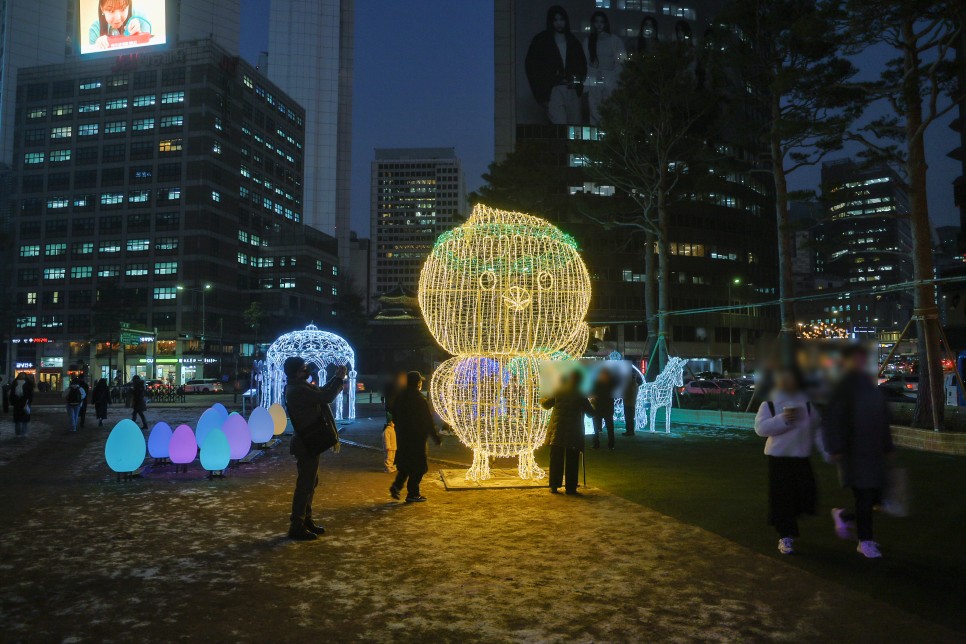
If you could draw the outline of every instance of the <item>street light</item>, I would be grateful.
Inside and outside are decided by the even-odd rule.
[[[741,278],[736,277],[728,283],[729,329],[729,369],[733,362],[733,312],[729,309],[732,305],[732,298],[731,293],[732,285],[739,286],[741,285]]]
[[[206,300],[205,298],[206,292],[212,288],[211,283],[205,283],[202,287],[194,288],[181,285],[177,285],[176,288],[179,291],[191,291],[195,293],[200,292],[202,297],[202,323],[201,346],[202,368],[201,373],[202,379],[204,376],[205,354],[206,344],[205,335],[206,313],[205,308]]]

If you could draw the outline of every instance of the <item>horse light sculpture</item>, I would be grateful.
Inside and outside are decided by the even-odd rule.
[[[649,410],[651,432],[656,431],[656,420],[657,410],[661,407],[665,407],[665,427],[666,433],[670,433],[671,413],[674,389],[683,386],[683,370],[687,361],[677,357],[670,357],[665,367],[659,374],[654,382],[645,382],[639,388],[637,410]],[[643,423],[647,421],[645,416],[642,412],[639,416],[638,428],[643,430]]]
[[[341,420],[345,417],[351,420],[356,417],[355,402],[356,376],[354,351],[345,339],[335,334],[320,330],[311,323],[304,330],[290,332],[278,338],[268,349],[263,374],[261,397],[261,406],[269,408],[275,403],[283,403],[283,392],[286,381],[283,366],[286,359],[295,356],[301,357],[306,363],[317,368],[320,380],[324,380],[327,367],[331,365],[346,366],[348,373],[348,410],[346,415],[344,411],[344,396],[340,393],[334,402],[336,419]]]
[[[443,363],[432,376],[430,395],[437,411],[475,455],[466,477],[471,480],[488,479],[490,457],[517,457],[520,478],[541,478],[545,475],[535,462],[532,451],[544,441],[549,413],[539,406],[539,362],[562,358],[562,354],[580,355],[586,347],[589,327],[582,321],[590,304],[590,278],[573,239],[543,219],[525,214],[502,211],[477,205],[467,223],[440,236],[421,271],[418,296],[427,327],[442,347],[456,356]]]

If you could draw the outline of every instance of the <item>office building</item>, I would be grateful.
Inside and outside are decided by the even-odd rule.
[[[460,162],[453,148],[399,148],[376,150],[371,172],[371,204],[370,299],[374,302],[381,296],[400,288],[415,294],[422,265],[440,234],[456,225],[465,212],[465,186]]]
[[[715,142],[716,153],[728,158],[728,169],[719,169],[726,187],[673,206],[668,242],[671,255],[670,310],[677,311],[735,306],[734,312],[698,312],[670,317],[672,352],[691,359],[694,370],[737,371],[754,359],[756,341],[762,334],[778,332],[777,307],[748,307],[777,297],[776,239],[773,189],[762,173],[751,172],[761,160],[754,143],[724,140]],[[495,0],[495,154],[497,162],[525,146],[548,164],[547,173],[556,167],[566,191],[585,200],[590,195],[604,200],[616,194],[614,186],[600,185],[589,178],[582,156],[573,151],[581,142],[597,140],[601,136],[589,90],[573,98],[566,115],[545,108],[547,97],[539,96],[541,79],[528,77],[525,62],[528,51],[546,29],[548,7],[558,4],[567,12],[571,33],[582,44],[591,29],[591,14],[601,9],[607,16],[611,34],[618,37],[627,55],[643,55],[652,39],[689,43],[697,48],[725,2],[711,0],[682,3],[653,0],[600,1],[576,0],[560,3],[535,3],[518,0]],[[593,297],[588,318],[592,328],[591,355],[606,356],[615,350],[636,361],[647,359],[644,290],[646,279],[643,254],[644,234],[632,228],[602,226],[586,217],[575,200],[547,199],[547,210],[540,213],[575,237],[591,273]]]
[[[369,300],[370,242],[369,238],[359,238],[354,230],[350,235],[350,261],[349,276],[352,286],[365,300],[364,310],[367,316],[372,308]]]
[[[88,370],[91,378],[108,377],[120,364],[123,380],[135,373],[172,382],[236,372],[250,356],[253,341],[331,317],[339,276],[335,239],[304,225],[302,199],[305,112],[298,103],[248,65],[210,40],[182,43],[157,55],[126,58],[122,66],[115,57],[76,57],[65,63],[19,70],[17,97],[12,226],[15,263],[3,276],[10,279],[15,313],[14,368],[36,372],[39,380],[57,388],[67,374]],[[267,315],[253,330],[243,313],[255,301]],[[121,331],[142,333],[139,342],[119,343]]]
[[[858,333],[872,329],[901,329],[908,319],[911,308],[911,291],[887,291],[886,287],[909,281],[913,279],[911,230],[908,215],[908,197],[901,180],[894,170],[884,165],[865,165],[849,158],[824,163],[822,167],[823,198],[826,204],[825,218],[818,233],[818,245],[822,250],[817,266],[821,274],[840,279],[846,292],[824,302],[816,320],[804,320],[812,323],[820,321]]]
[[[305,143],[305,187],[304,208],[306,224],[337,238],[342,267],[349,269],[351,138],[354,8],[354,0],[271,0],[269,30],[268,77],[306,110]]]

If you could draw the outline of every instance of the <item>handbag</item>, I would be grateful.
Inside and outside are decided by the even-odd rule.
[[[339,438],[337,430],[323,419],[319,417],[319,422],[304,430],[299,437],[305,445],[308,451],[314,455],[319,455],[336,446],[339,442]]]

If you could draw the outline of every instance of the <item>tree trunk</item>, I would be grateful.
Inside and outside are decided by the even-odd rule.
[[[793,231],[790,223],[788,190],[781,141],[781,133],[777,131],[776,125],[781,120],[781,107],[780,96],[776,95],[771,99],[772,113],[772,126],[770,132],[770,149],[775,189],[777,243],[779,270],[779,295],[781,332],[780,339],[780,354],[782,363],[790,366],[794,361],[795,315],[794,317],[792,263],[793,245]]]
[[[668,227],[667,194],[663,188],[658,191],[657,199],[658,219],[658,335],[659,348],[656,357],[660,371],[666,364],[669,327],[667,316],[669,308],[670,255],[668,237]]]
[[[921,317],[917,320],[919,365],[919,389],[912,423],[919,427],[930,427],[938,432],[942,427],[944,408],[938,325],[938,310],[935,297],[933,256],[926,187],[927,164],[925,156],[922,102],[919,90],[921,78],[914,17],[903,21],[902,32],[906,46],[903,55],[905,78],[903,89],[903,100],[906,111],[905,126],[907,150],[907,167],[911,230],[913,244],[914,292],[914,314]]]
[[[647,371],[644,375],[648,381],[653,381],[659,371],[655,367],[658,360],[651,360],[658,336],[657,299],[657,277],[655,257],[655,235],[652,231],[648,231],[645,238],[644,259],[645,273],[644,296],[647,337],[645,355],[648,359]]]

